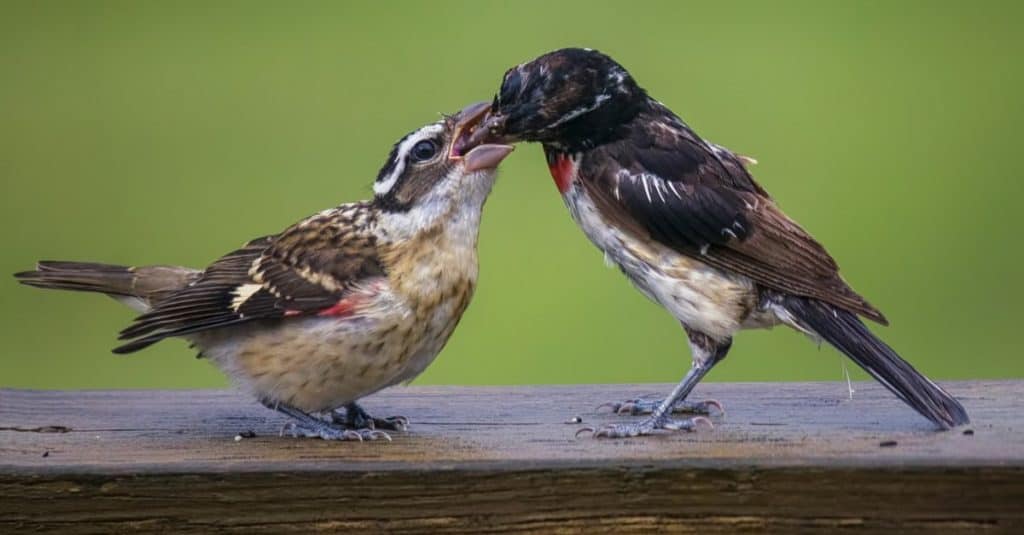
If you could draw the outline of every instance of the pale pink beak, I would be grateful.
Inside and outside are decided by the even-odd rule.
[[[479,102],[466,107],[457,115],[458,121],[456,128],[455,139],[449,157],[453,159],[463,159],[466,172],[472,172],[496,168],[514,149],[512,145],[498,144],[485,144],[477,145],[463,155],[462,151],[466,145],[465,139],[473,133],[473,128],[478,125],[489,109],[489,104],[485,102]]]
[[[513,145],[490,144],[483,144],[476,147],[463,157],[466,171],[469,172],[496,168],[514,149]]]

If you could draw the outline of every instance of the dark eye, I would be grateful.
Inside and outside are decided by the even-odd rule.
[[[414,145],[411,151],[411,157],[414,162],[423,162],[431,159],[436,155],[438,150],[437,145],[433,140],[423,140]]]

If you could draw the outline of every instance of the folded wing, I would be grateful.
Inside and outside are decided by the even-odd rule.
[[[276,320],[315,314],[336,308],[354,290],[369,287],[385,274],[377,258],[373,240],[352,231],[351,225],[331,221],[322,214],[296,225],[278,235],[259,238],[226,255],[208,267],[196,281],[162,300],[150,311],[136,318],[133,324],[121,332],[120,339],[130,341],[114,349],[116,353],[131,353],[168,337],[181,336],[256,320]]]
[[[745,276],[765,287],[788,294],[816,298],[881,323],[887,323],[883,315],[842,280],[836,262],[813,237],[781,211],[770,197],[747,173],[740,157],[723,148],[701,140],[681,123],[657,124],[618,145],[614,144],[602,149],[618,165],[580,169],[584,185],[608,215],[622,225],[715,267]]]

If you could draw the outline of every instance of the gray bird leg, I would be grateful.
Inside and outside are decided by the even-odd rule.
[[[267,400],[260,400],[264,406],[288,416],[296,421],[287,423],[281,430],[281,436],[287,433],[294,437],[307,437],[343,441],[354,440],[359,441],[380,439],[391,441],[391,437],[385,432],[373,429],[351,429],[328,422],[285,403]]]
[[[577,433],[591,432],[593,437],[619,438],[649,435],[661,430],[673,431],[678,430],[692,431],[696,429],[701,422],[711,426],[711,421],[701,415],[686,419],[674,419],[670,416],[675,409],[689,394],[692,390],[717,363],[725,358],[731,345],[731,340],[717,341],[702,333],[686,329],[692,353],[693,363],[690,369],[679,384],[675,387],[668,397],[653,409],[649,417],[637,423],[623,424],[612,424],[599,428],[588,427],[580,429]]]

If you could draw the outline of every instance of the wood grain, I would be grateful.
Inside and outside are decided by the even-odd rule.
[[[974,422],[966,428],[940,433],[876,384],[858,384],[852,401],[840,383],[704,384],[692,398],[718,398],[729,411],[712,430],[639,439],[599,440],[573,437],[578,427],[631,418],[593,411],[600,402],[667,391],[668,385],[617,385],[537,387],[400,387],[367,399],[364,406],[376,415],[403,414],[413,422],[408,433],[393,433],[394,442],[337,443],[277,436],[284,419],[233,391],[98,391],[58,392],[0,390],[0,532],[29,528],[74,533],[132,530],[190,532],[270,532],[355,529],[448,532],[644,532],[656,529],[678,532],[803,531],[825,527],[838,531],[863,531],[1024,532],[1024,429],[1020,412],[1024,381],[971,381],[943,385],[964,402]],[[252,430],[256,438],[234,438]],[[566,423],[579,416],[584,424]]]

